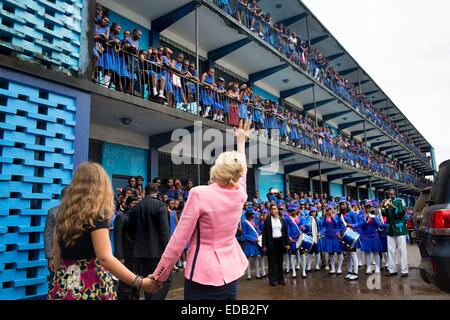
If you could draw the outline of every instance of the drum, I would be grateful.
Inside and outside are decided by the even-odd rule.
[[[349,228],[348,228],[342,236],[342,242],[348,250],[352,250],[356,244],[359,238],[360,238],[360,234]]]
[[[300,236],[300,237],[296,244],[297,249],[301,248],[302,249],[309,252],[312,248],[314,244],[314,241],[312,237],[304,233],[303,232]]]

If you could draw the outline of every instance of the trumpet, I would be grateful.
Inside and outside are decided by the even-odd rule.
[[[383,210],[384,209],[391,207],[392,207],[392,199],[386,199],[388,200],[384,200],[382,206]]]
[[[369,210],[367,215],[365,217],[365,222],[368,223],[373,219],[377,217],[379,215],[377,209],[373,208]]]

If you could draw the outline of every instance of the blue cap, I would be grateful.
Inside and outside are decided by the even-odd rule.
[[[370,200],[366,200],[364,204],[365,207],[369,206],[373,206],[373,202]]]
[[[277,207],[280,209],[284,208],[284,204],[281,202],[279,203],[278,203]]]
[[[307,200],[306,200],[308,204],[313,204],[313,202],[312,198],[307,198]]]
[[[310,212],[318,212],[318,211],[317,207],[311,207],[310,210]]]
[[[334,205],[332,205],[331,203],[327,205],[329,206],[326,207],[326,210],[329,210],[334,209]]]
[[[340,204],[347,202],[347,201],[345,197],[341,197],[339,201],[339,205]]]
[[[293,204],[289,204],[287,208],[289,212],[290,211],[296,211],[297,209],[295,205]]]
[[[351,206],[358,206],[359,204],[356,200],[352,200],[351,202]]]
[[[303,198],[302,200],[301,198],[300,203],[302,205],[306,204],[306,202]]]
[[[247,208],[246,211],[246,213],[254,213],[254,210],[252,206],[251,208]]]

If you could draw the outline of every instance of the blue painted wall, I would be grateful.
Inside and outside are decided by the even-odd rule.
[[[123,37],[123,33],[125,30],[129,30],[132,32],[134,29],[139,28],[142,32],[142,36],[140,40],[140,49],[143,50],[147,49],[149,46],[149,30],[140,25],[135,23],[130,20],[111,10],[109,12],[110,25],[114,22],[116,22],[120,24],[122,28],[122,32],[120,36],[121,40]]]
[[[108,143],[104,143],[102,151],[102,165],[112,180],[112,175],[136,176],[140,175],[144,177],[144,180],[147,176],[147,172],[148,150],[140,148],[133,147]]]
[[[259,95],[266,99],[277,102],[279,98],[278,97],[273,95],[266,91],[256,86],[255,85],[253,90],[255,95]]]
[[[283,192],[283,194],[285,193],[284,186],[284,175],[282,174],[275,174],[263,171],[262,171],[258,169],[256,172],[258,181],[258,190],[261,196],[262,199],[266,201],[266,195],[268,192],[270,188],[275,188]]]
[[[0,200],[1,204],[0,209],[0,299],[17,299],[38,297],[47,294],[48,286],[47,279],[48,273],[44,250],[43,230],[48,209],[60,204],[60,191],[70,183],[75,164],[74,160],[77,153],[79,162],[87,159],[87,144],[77,144],[77,139],[86,140],[89,132],[77,132],[76,126],[86,127],[86,123],[77,123],[77,121],[88,121],[89,117],[77,117],[79,104],[90,102],[84,93],[56,84],[5,69],[0,68],[0,80],[2,84],[0,106]],[[81,111],[89,112],[89,104],[79,107]]]
[[[329,195],[335,197],[340,197],[344,196],[343,193],[343,188],[342,184],[341,184],[330,182],[329,185]]]
[[[35,1],[29,0],[23,1],[5,2],[4,6],[8,5],[8,10],[11,12],[6,15],[11,24],[10,28],[6,27],[0,33],[4,42],[0,43],[0,46],[19,54],[23,58],[29,60],[35,60],[52,64],[54,67],[77,71],[79,70],[80,45],[81,37],[81,14],[83,6],[83,0],[75,0],[71,1],[57,0],[53,2]],[[53,17],[47,14],[46,8],[53,13]],[[51,29],[46,27],[52,25]]]

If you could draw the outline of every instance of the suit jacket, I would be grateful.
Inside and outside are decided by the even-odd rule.
[[[53,234],[56,222],[56,216],[58,212],[59,208],[59,205],[48,210],[48,212],[45,223],[44,234],[44,247],[45,255],[46,259],[53,257],[52,248],[53,250]]]
[[[118,260],[124,259],[129,261],[133,256],[133,252],[134,244],[128,233],[128,224],[130,211],[128,209],[123,212],[118,212],[114,220],[114,255]]]
[[[131,211],[128,221],[128,234],[134,242],[133,253],[133,258],[160,258],[170,238],[170,232],[167,207],[163,202],[150,196],[146,196],[143,200],[136,205]]]
[[[270,217],[269,215],[264,224],[262,241],[263,243],[263,247],[266,247],[268,251],[269,250],[273,249],[273,245],[272,226],[271,215]],[[282,225],[282,238],[283,246],[287,246],[291,244],[290,243],[288,236],[288,229],[286,221],[280,216],[278,217],[280,218]]]
[[[248,264],[247,260],[236,238],[236,227],[240,221],[242,213],[242,208],[247,199],[246,184],[246,171],[239,181],[237,188],[220,186],[216,183],[206,186],[201,186],[191,189],[180,220],[170,241],[154,273],[156,280],[164,282],[170,274],[174,265],[180,256],[189,241],[189,247],[186,260],[185,278],[204,285],[219,286],[232,282],[238,279],[244,274]]]

